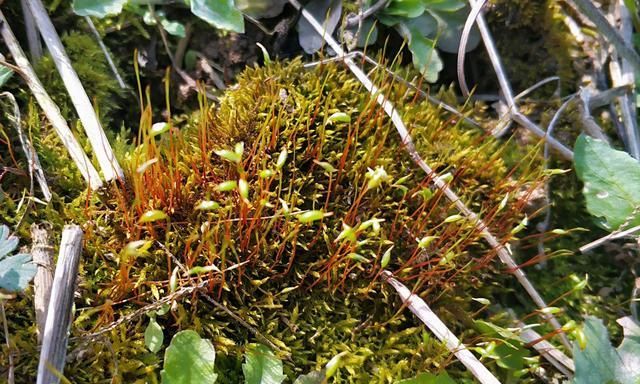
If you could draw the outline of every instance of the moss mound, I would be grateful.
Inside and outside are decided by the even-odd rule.
[[[384,266],[434,306],[451,327],[464,337],[479,337],[468,330],[472,320],[467,315],[480,307],[469,299],[482,288],[481,280],[490,279],[493,252],[485,247],[473,226],[460,216],[440,192],[427,188],[430,177],[415,166],[386,115],[348,71],[336,63],[306,70],[299,60],[246,70],[216,106],[208,106],[203,100],[198,114],[153,125],[151,106],[146,105],[141,118],[138,146],[126,155],[126,182],[98,194],[82,195],[64,217],[84,224],[86,243],[78,307],[72,332],[71,355],[65,374],[75,382],[154,382],[162,357],[145,350],[143,336],[147,319],[134,311],[195,286],[201,287],[168,301],[157,316],[167,339],[180,329],[192,329],[212,340],[219,354],[217,367],[222,382],[240,382],[243,345],[252,341],[268,343],[284,361],[289,377],[321,367],[338,352],[349,351],[347,365],[338,373],[337,382],[388,382],[424,371],[438,371],[451,363],[449,354],[398,301],[396,295],[378,279]],[[520,192],[524,184],[534,188],[542,180],[534,150],[507,166],[501,157],[511,147],[445,119],[444,112],[418,99],[412,91],[387,79],[382,71],[372,73],[384,93],[398,106],[423,158],[448,179],[451,186],[473,210],[480,213],[497,236],[507,242],[520,219],[529,194]],[[17,368],[26,378],[33,373],[36,350],[28,347]],[[100,330],[126,315],[128,320],[105,333]],[[15,336],[26,346],[29,335]]]

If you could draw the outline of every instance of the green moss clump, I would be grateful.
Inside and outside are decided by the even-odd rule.
[[[62,37],[62,42],[76,72],[93,103],[100,115],[102,121],[107,125],[110,121],[110,116],[115,110],[123,95],[123,91],[119,86],[109,66],[103,53],[95,39],[89,34],[77,32],[71,32]],[[46,90],[59,107],[63,115],[68,119],[76,115],[63,82],[51,57],[47,55],[40,60],[35,67],[36,71]]]
[[[219,354],[221,376],[234,383],[245,343],[267,338],[284,360],[289,377],[319,368],[338,352],[350,352],[346,367],[339,372],[336,383],[385,383],[426,371],[446,370],[465,376],[443,348],[398,301],[395,293],[381,282],[382,255],[394,245],[386,267],[430,303],[455,332],[477,342],[478,335],[466,330],[472,320],[460,315],[477,309],[471,298],[482,277],[489,276],[492,253],[479,238],[478,233],[440,193],[428,190],[429,178],[411,161],[387,116],[350,73],[336,63],[306,70],[299,60],[246,70],[239,78],[238,85],[224,95],[219,106],[205,106],[181,127],[174,126],[161,135],[153,136],[150,105],[142,116],[138,146],[126,157],[126,188],[114,188],[101,197],[91,197],[87,207],[69,213],[85,223],[85,251],[80,294],[84,299],[72,331],[79,338],[71,345],[85,357],[71,361],[65,372],[76,382],[97,382],[113,376],[124,382],[153,381],[161,358],[144,350],[141,337],[146,320],[139,317],[105,335],[105,342],[92,347],[79,342],[83,336],[170,292],[169,281],[177,263],[177,288],[193,286],[207,278],[206,293],[248,324],[252,331],[198,293],[176,300],[171,311],[159,317],[167,339],[180,329],[192,329],[212,340]],[[382,71],[373,74],[382,91],[398,106],[423,158],[442,174],[450,173],[450,184],[470,208],[481,213],[498,238],[509,239],[511,229],[520,221],[523,202],[513,198],[521,183],[541,180],[533,154],[519,156],[521,168],[509,169],[500,157],[509,146],[441,118],[442,111],[418,99],[402,85],[390,83]],[[169,218],[147,223],[139,221],[145,212],[161,209]],[[214,265],[218,271],[187,275],[183,269]],[[217,208],[200,210],[202,201],[217,203]],[[126,246],[139,239],[147,243],[139,249]],[[312,220],[303,216],[311,211],[318,215]],[[500,205],[508,194],[513,204]]]

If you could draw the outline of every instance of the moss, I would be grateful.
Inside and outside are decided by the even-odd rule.
[[[219,106],[206,106],[189,119],[173,119],[171,130],[159,136],[151,136],[151,109],[148,105],[141,119],[139,142],[123,158],[126,171],[126,188],[118,185],[98,194],[81,194],[59,217],[83,223],[86,235],[79,293],[83,300],[78,306],[71,346],[76,355],[64,372],[77,383],[107,382],[113,376],[117,382],[153,382],[162,359],[145,350],[142,335],[147,320],[139,317],[106,334],[103,342],[81,343],[83,336],[127,314],[169,292],[168,282],[177,260],[186,268],[213,265],[225,272],[190,277],[179,271],[178,289],[209,277],[208,294],[276,344],[290,377],[321,367],[338,352],[349,351],[348,365],[340,371],[336,383],[384,383],[425,371],[447,370],[462,379],[467,375],[398,301],[396,295],[379,281],[382,254],[394,244],[388,268],[430,303],[457,334],[475,342],[479,335],[467,330],[473,319],[463,315],[477,309],[470,299],[482,280],[492,275],[491,256],[471,225],[455,218],[456,210],[438,193],[427,193],[427,178],[406,153],[391,122],[345,69],[333,64],[306,71],[299,60],[246,70],[239,78],[238,85],[224,95]],[[481,212],[499,238],[510,238],[510,231],[520,220],[523,201],[512,197],[510,205],[497,209],[507,194],[513,197],[521,184],[541,180],[534,153],[526,154],[507,167],[501,157],[512,145],[499,143],[479,132],[468,130],[441,117],[442,111],[418,99],[402,85],[389,83],[382,72],[374,72],[378,85],[398,105],[422,156],[438,171],[452,174],[451,185],[474,211]],[[212,340],[218,352],[223,381],[236,382],[244,344],[262,339],[196,293],[175,302],[173,310],[159,318],[167,341],[178,329],[192,329]],[[215,154],[219,149],[232,149],[242,141],[242,162],[232,163]],[[246,180],[249,193],[218,191],[220,182]],[[138,222],[142,214],[152,209],[163,210],[170,219],[146,224]],[[124,252],[127,244],[138,239],[150,242],[148,252]],[[321,210],[326,217],[307,223],[298,218],[307,210]],[[221,207],[210,212],[194,209],[203,200],[215,200]],[[350,115],[350,122],[330,122],[330,116],[338,112]],[[417,238],[436,236],[430,245],[419,248]],[[34,362],[26,358],[20,362],[26,371]],[[286,150],[286,162],[277,161]],[[381,179],[373,184],[372,174]],[[129,146],[122,140],[122,152]]]
[[[74,31],[62,36],[62,42],[74,68],[84,88],[94,105],[100,116],[101,120],[105,126],[109,125],[111,112],[114,112],[123,94],[108,65],[104,54],[95,40],[90,34],[77,32]],[[66,89],[51,57],[47,55],[40,60],[35,67],[37,73],[45,88],[54,101],[59,107],[64,116],[68,119],[76,114],[67,93]]]

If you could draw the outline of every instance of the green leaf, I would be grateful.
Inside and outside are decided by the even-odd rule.
[[[327,35],[332,35],[340,21],[342,10],[342,1],[334,0],[312,0],[305,5],[304,9],[310,13],[325,29]],[[324,39],[311,25],[305,18],[300,18],[297,25],[299,43],[306,53],[313,54],[322,48],[325,44]]]
[[[1,65],[0,66],[0,87],[2,87],[13,75],[13,70],[8,67]]]
[[[455,381],[450,378],[446,372],[436,375],[429,373],[422,373],[413,378],[397,381],[396,384],[455,384]]]
[[[409,49],[412,53],[414,66],[428,82],[433,82],[437,81],[439,72],[443,69],[443,64],[441,59],[435,48],[435,42],[423,36],[418,28],[409,26],[404,23],[399,23],[397,28],[401,35],[408,40],[408,45]]]
[[[186,330],[177,333],[173,338],[165,353],[163,369],[161,372],[161,382],[164,384],[203,384],[201,383],[213,384],[217,379],[217,374],[214,373],[215,355],[215,350],[212,344],[209,340],[203,339],[194,331],[190,330]]]
[[[153,353],[157,353],[161,348],[164,340],[164,336],[163,331],[161,327],[153,317],[151,317],[149,323],[144,334],[145,346]]]
[[[72,4],[72,8],[75,13],[80,16],[94,16],[100,18],[102,18],[108,15],[113,15],[121,13],[123,7],[128,0],[74,0]]]
[[[321,371],[313,371],[305,375],[301,375],[295,380],[293,384],[322,384],[326,377],[324,369]]]
[[[5,225],[0,225],[0,259],[4,258],[8,254],[16,249],[18,245],[18,238],[14,236],[9,237],[10,229]]]
[[[640,224],[640,215],[634,213],[640,206],[640,163],[624,152],[615,150],[605,143],[582,134],[576,141],[574,152],[574,165],[578,176],[584,183],[583,193],[586,199],[587,209],[591,214],[599,219],[598,224],[610,231],[616,230],[624,223],[629,221],[627,228]]]
[[[389,5],[384,11],[384,14],[406,18],[414,18],[419,16],[423,14],[425,10],[425,6],[422,0],[393,0]]]
[[[258,344],[253,344],[248,346],[245,355],[245,362],[242,367],[245,378],[245,384],[279,384],[283,382],[286,377],[283,373],[283,365],[280,359],[278,359],[268,347]]]
[[[410,29],[416,29],[423,37],[433,38],[437,35],[439,24],[438,20],[430,13],[426,12],[418,17],[403,21]]]
[[[584,325],[584,332],[587,346],[583,349],[574,344],[573,352],[575,365],[575,374],[573,384],[607,383],[630,384],[637,384],[640,379],[640,335],[637,330],[639,326],[631,321],[622,322],[625,332],[625,338],[617,350],[613,348],[609,340],[609,336],[606,328],[600,319],[593,317],[586,317]]]
[[[468,15],[470,11],[470,7],[464,7],[456,12],[434,11],[429,11],[438,21],[437,47],[443,51],[450,53],[457,53],[463,29]],[[465,51],[468,52],[477,47],[481,39],[478,29],[475,25],[471,30]]]
[[[244,20],[241,12],[234,7],[233,0],[191,0],[190,5],[192,13],[201,19],[205,21],[214,27],[240,33],[244,33]]]
[[[18,238],[14,236],[9,236],[10,230],[6,225],[0,225],[0,287],[10,292],[23,291],[35,275],[37,270],[37,266],[31,262],[31,255],[27,254],[19,254],[12,256],[6,256],[18,247]]]
[[[431,10],[441,11],[448,12],[454,12],[459,10],[465,7],[466,3],[464,1],[456,0],[423,0],[423,5],[424,3],[426,9]]]
[[[31,255],[27,254],[19,254],[1,259],[0,261],[0,287],[10,292],[23,291],[35,275],[37,270],[37,266],[31,262]]]

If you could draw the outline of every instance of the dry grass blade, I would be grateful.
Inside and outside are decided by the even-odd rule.
[[[464,65],[466,49],[469,35],[476,19],[482,10],[486,0],[481,0],[473,6],[472,10],[468,16],[463,29],[458,50],[457,67],[458,82],[464,97],[468,97],[470,93],[466,82],[466,78],[464,74]]]
[[[411,293],[407,287],[394,278],[392,274],[387,271],[383,271],[382,276],[383,280],[394,288],[403,302],[436,336],[439,340],[445,343],[447,347],[469,370],[478,380],[481,384],[495,384],[500,382],[465,346],[448,328],[421,298]]]
[[[353,73],[382,107],[390,117],[401,138],[404,148],[408,152],[412,159],[430,178],[431,182],[435,188],[441,190],[457,209],[476,229],[489,245],[497,254],[500,259],[514,275],[535,303],[541,309],[547,307],[546,303],[513,259],[510,253],[489,230],[487,226],[474,212],[470,210],[460,198],[448,185],[443,179],[439,177],[421,157],[417,151],[410,135],[402,119],[395,108],[384,96],[368,77],[351,59],[347,57],[339,44],[330,36],[324,33],[324,29],[310,13],[303,9],[297,0],[289,0],[291,4],[295,6],[325,40],[328,44],[339,56],[344,58],[344,62]],[[566,346],[570,349],[570,344],[561,329],[561,325],[553,315],[549,314],[544,317],[549,321],[556,331],[560,333]]]
[[[69,328],[72,320],[72,307],[82,247],[83,232],[78,225],[67,225],[63,230],[60,248],[51,294],[51,299],[48,306],[42,345],[38,367],[37,384],[57,384],[60,378],[56,376],[55,371],[63,372],[65,362]]]
[[[33,16],[66,88],[80,120],[90,142],[106,181],[111,181],[117,179],[123,179],[124,174],[114,154],[91,102],[77,74],[73,68],[62,43],[49,17],[45,8],[40,0],[32,0],[28,2]]]

